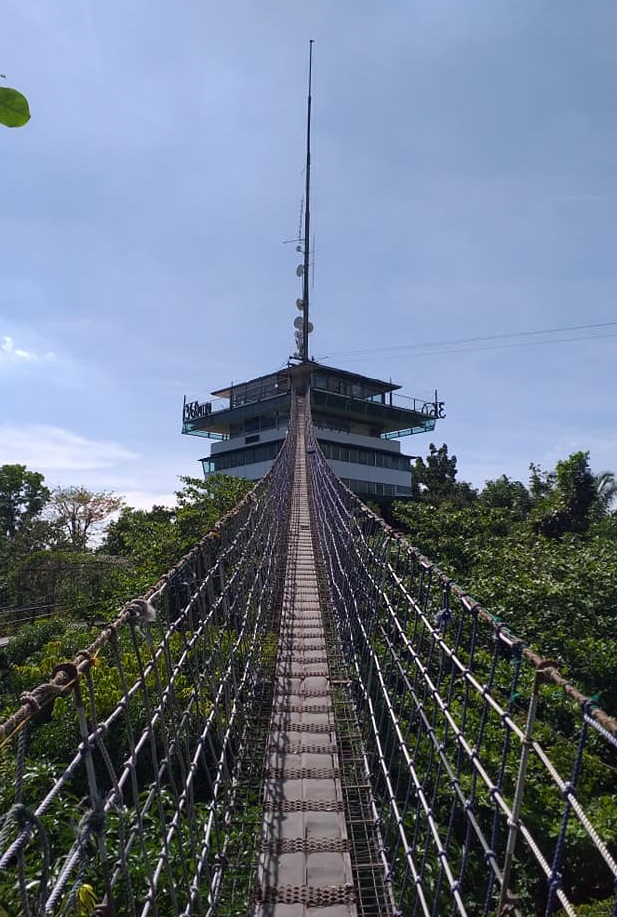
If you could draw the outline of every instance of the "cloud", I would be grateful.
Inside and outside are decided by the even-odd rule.
[[[20,426],[0,424],[0,464],[24,464],[31,470],[44,473],[48,487],[82,485],[93,490],[110,490],[123,497],[128,506],[149,511],[154,505],[173,507],[176,503],[175,494],[165,488],[170,477],[176,484],[175,465],[158,473],[152,466],[144,467],[142,456],[123,444],[107,440],[92,439],[60,427],[38,424]]]
[[[146,510],[151,510],[154,505],[172,507],[176,506],[176,498],[174,493],[158,493],[136,490],[126,490],[122,494],[127,504],[132,508]]]
[[[0,366],[7,366],[19,364],[33,363],[43,361],[50,361],[55,359],[55,355],[51,352],[42,354],[16,347],[12,337],[5,335],[0,340]]]
[[[140,456],[121,444],[111,441],[90,439],[65,429],[53,426],[32,424],[27,426],[0,425],[0,464],[24,464],[34,470],[43,472],[82,471],[94,471],[113,467],[123,463],[137,460]]]

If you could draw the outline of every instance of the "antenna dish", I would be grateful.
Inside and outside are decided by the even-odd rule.
[[[298,277],[302,277],[304,273],[304,266],[305,265],[301,264],[296,267],[296,273]]]
[[[314,326],[312,322],[308,321],[307,326],[307,330],[309,334],[313,332],[314,328]]]
[[[301,253],[302,251],[302,247],[299,243],[296,247],[296,252]]]
[[[303,311],[304,307],[304,301],[300,298],[299,297],[296,301],[296,307],[301,311]]]
[[[294,323],[294,327],[299,330],[302,330],[304,321],[302,317],[299,316],[295,318]]]

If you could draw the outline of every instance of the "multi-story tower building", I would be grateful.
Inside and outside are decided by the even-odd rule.
[[[213,392],[214,401],[184,401],[182,433],[214,439],[209,457],[201,459],[206,476],[219,472],[256,480],[266,473],[280,449],[288,424],[293,384],[310,393],[312,415],[320,446],[339,477],[362,498],[383,501],[411,496],[411,456],[401,453],[400,437],[433,430],[437,419],[444,416],[443,403],[438,401],[436,391],[433,402],[399,396],[399,385],[316,363],[310,359],[308,341],[314,325],[309,321],[310,219],[310,198],[311,56],[310,52],[304,209],[304,234],[297,241],[296,250],[304,255],[296,272],[302,283],[302,296],[295,302],[301,314],[294,320],[296,349],[287,366],[275,372]]]
[[[313,420],[321,448],[338,476],[363,499],[405,498],[411,495],[410,456],[402,453],[398,438],[434,429],[436,419],[443,415],[443,404],[437,401],[423,401],[398,395],[399,385],[308,361],[304,370],[310,377],[310,395]],[[201,462],[206,476],[220,472],[256,480],[266,473],[280,449],[289,418],[292,380],[297,367],[291,364],[278,371],[213,392],[214,400],[204,402],[192,401],[184,403],[182,433],[212,438],[211,454]]]

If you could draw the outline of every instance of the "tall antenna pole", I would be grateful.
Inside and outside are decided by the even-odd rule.
[[[310,148],[311,112],[312,53],[314,40],[309,40],[309,68],[307,114],[307,138],[305,197],[304,230],[303,292],[302,297],[304,306],[303,311],[303,332],[301,358],[303,362],[307,362],[309,358],[308,340],[309,336],[309,287],[310,253],[309,247],[310,231],[310,180],[311,152]]]

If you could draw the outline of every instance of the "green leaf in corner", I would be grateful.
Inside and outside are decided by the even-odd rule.
[[[0,123],[8,127],[20,127],[27,123],[30,119],[30,112],[27,99],[21,93],[14,89],[6,87],[0,87]]]

